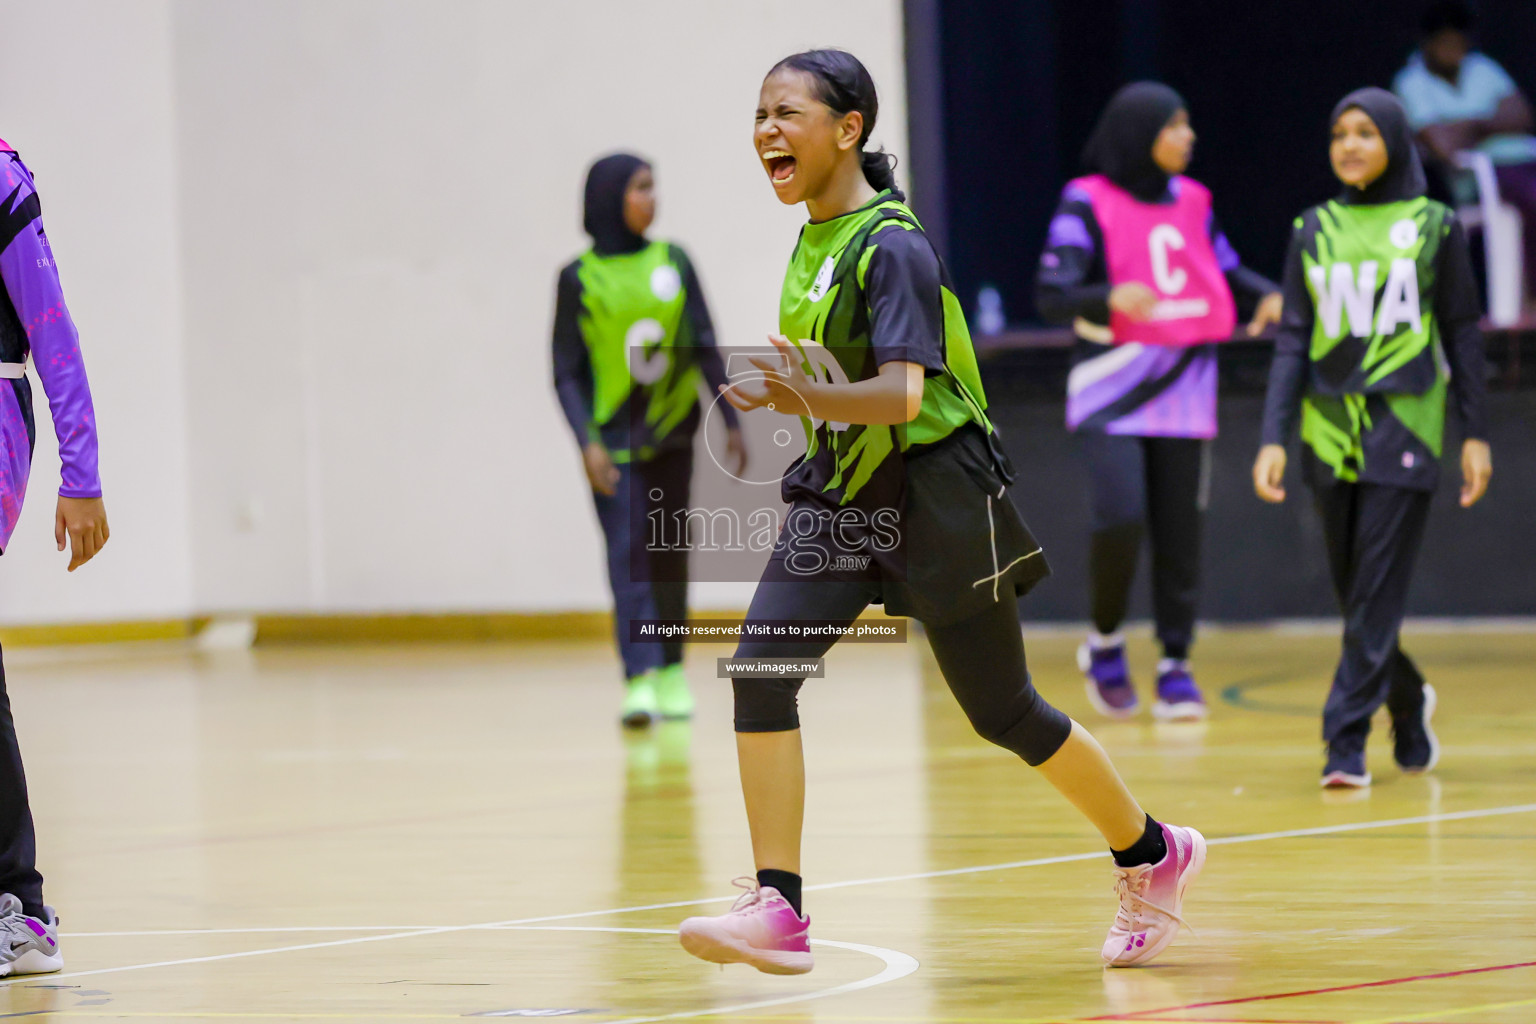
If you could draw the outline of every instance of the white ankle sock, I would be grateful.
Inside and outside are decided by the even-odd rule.
[[[1120,647],[1124,645],[1125,639],[1123,631],[1117,631],[1108,635],[1101,634],[1095,630],[1090,630],[1088,637],[1088,643],[1091,650],[1103,650],[1109,648]]]

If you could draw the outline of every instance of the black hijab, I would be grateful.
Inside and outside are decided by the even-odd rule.
[[[1404,201],[1424,195],[1427,188],[1426,177],[1403,106],[1391,92],[1374,86],[1352,91],[1335,106],[1330,119],[1330,128],[1350,108],[1359,108],[1374,122],[1385,143],[1388,157],[1387,169],[1378,178],[1363,189],[1346,186],[1340,202],[1352,205],[1372,205]]]
[[[1090,172],[1102,174],[1143,202],[1155,202],[1164,196],[1171,177],[1157,165],[1152,155],[1152,147],[1158,135],[1177,111],[1185,106],[1183,99],[1174,89],[1160,83],[1147,81],[1132,83],[1120,89],[1104,109],[1084,149],[1083,162]]]
[[[590,168],[586,179],[584,199],[584,229],[592,237],[595,251],[602,256],[636,252],[645,247],[646,239],[630,230],[624,219],[624,197],[629,181],[637,170],[649,164],[633,154],[616,153],[598,160]]]

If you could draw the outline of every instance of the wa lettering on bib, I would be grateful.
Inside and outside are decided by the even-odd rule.
[[[1346,206],[1333,201],[1313,209],[1301,218],[1303,266],[1315,313],[1310,347],[1313,389],[1325,395],[1386,393],[1423,394],[1443,375],[1438,322],[1431,309],[1438,251],[1450,228],[1446,206],[1421,198],[1404,202],[1365,206]]]

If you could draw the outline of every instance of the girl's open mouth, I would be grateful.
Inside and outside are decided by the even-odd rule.
[[[784,150],[772,149],[762,153],[762,159],[767,167],[772,181],[776,186],[785,184],[792,180],[795,174],[796,166],[796,159]]]

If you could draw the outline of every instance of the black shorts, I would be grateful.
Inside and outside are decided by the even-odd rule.
[[[939,442],[906,455],[900,510],[827,509],[801,498],[792,506],[764,579],[870,583],[888,614],[911,617],[928,624],[945,625],[972,617],[1002,599],[1020,597],[1051,572],[1043,553],[1006,491],[1012,472],[979,427],[967,426]]]

